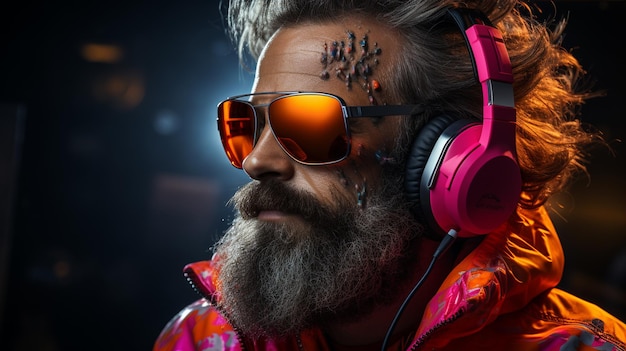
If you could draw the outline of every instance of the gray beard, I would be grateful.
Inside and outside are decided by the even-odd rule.
[[[252,337],[278,337],[291,334],[330,321],[344,321],[357,320],[377,306],[387,303],[397,297],[397,292],[414,265],[417,258],[412,241],[422,233],[423,228],[406,209],[397,181],[388,179],[379,195],[370,191],[366,206],[362,209],[337,196],[333,208],[326,207],[310,194],[292,189],[277,181],[268,183],[251,182],[239,190],[232,199],[238,213],[231,226],[214,247],[219,279],[219,304],[231,323],[243,333]],[[258,221],[254,215],[264,208],[273,208],[300,215],[306,224],[286,224]]]

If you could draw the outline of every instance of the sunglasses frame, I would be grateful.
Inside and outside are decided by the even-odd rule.
[[[219,110],[224,103],[228,101],[236,101],[244,103],[252,107],[254,122],[253,142],[252,149],[256,146],[257,141],[260,136],[259,117],[257,113],[257,109],[262,107],[267,108],[267,119],[270,130],[274,138],[280,146],[283,151],[292,159],[300,164],[309,165],[327,165],[337,163],[346,159],[351,154],[351,134],[348,122],[348,118],[354,118],[415,115],[423,113],[426,109],[424,104],[382,105],[350,106],[339,96],[329,93],[313,91],[278,91],[276,92],[260,92],[237,95],[229,97],[223,100],[218,103],[218,115],[217,119],[218,129],[223,148],[226,149],[223,137],[221,132]],[[347,140],[346,154],[337,160],[322,162],[308,162],[299,160],[279,142],[277,137],[271,124],[271,118],[269,115],[269,108],[271,104],[279,100],[290,97],[296,95],[314,95],[330,97],[338,101],[341,107],[343,119]],[[243,98],[250,98],[265,95],[279,95],[268,103],[260,104],[254,104],[248,100],[240,100]],[[229,162],[235,167],[241,169],[243,168],[243,160],[240,166],[235,165],[229,158]],[[243,158],[244,161],[248,155]]]

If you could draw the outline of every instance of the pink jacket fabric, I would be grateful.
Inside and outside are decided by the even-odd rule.
[[[482,242],[453,269],[429,303],[422,316],[415,316],[421,323],[410,345],[401,347],[407,350],[492,350],[521,351],[540,350],[547,351],[566,350],[626,350],[626,325],[597,306],[582,300],[556,287],[563,273],[564,257],[560,241],[545,209],[519,211],[507,224],[486,236]],[[204,261],[186,265],[184,273],[195,288],[203,297],[180,311],[165,327],[154,344],[153,351],[230,350],[331,350],[321,331],[313,329],[288,338],[267,340],[249,340],[232,326],[219,310],[219,289],[211,261]]]

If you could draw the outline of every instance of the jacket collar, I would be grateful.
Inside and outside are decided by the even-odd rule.
[[[510,218],[508,222],[490,234],[453,269],[427,306],[417,333],[413,342],[420,344],[431,337],[436,332],[445,330],[446,339],[439,342],[446,343],[455,336],[467,335],[481,329],[502,314],[514,311],[526,305],[536,296],[542,292],[557,285],[562,277],[564,262],[563,250],[555,230],[545,208],[530,210],[520,210]]]

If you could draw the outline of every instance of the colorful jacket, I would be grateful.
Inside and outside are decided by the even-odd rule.
[[[482,242],[453,269],[430,301],[423,315],[415,318],[422,321],[407,350],[505,350],[509,351],[544,350],[626,350],[626,325],[597,306],[556,288],[563,274],[564,256],[559,239],[545,209],[520,211],[508,223],[484,238]],[[331,350],[320,330],[308,330],[292,337],[278,340],[248,340],[231,325],[219,310],[219,295],[211,260],[186,265],[184,274],[203,297],[180,311],[165,327],[154,344],[153,351],[232,350]]]

